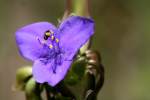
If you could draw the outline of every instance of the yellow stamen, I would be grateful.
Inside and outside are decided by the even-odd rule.
[[[51,39],[52,40],[54,40],[54,36],[52,34]]]
[[[50,36],[52,34],[50,32],[46,32],[45,34],[46,36]]]
[[[55,40],[58,44],[59,40],[57,37]]]
[[[49,48],[52,49],[53,47],[52,43],[51,45],[50,43]]]

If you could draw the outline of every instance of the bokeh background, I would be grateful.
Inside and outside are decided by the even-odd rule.
[[[100,51],[102,56],[103,63],[105,66],[105,83],[101,91],[98,96],[98,100],[150,100],[150,45],[150,0],[91,0],[91,14],[94,19],[96,23],[96,30],[95,35],[93,39],[93,43],[92,48]],[[12,86],[15,82],[15,73],[18,68],[24,65],[31,65],[31,63],[23,59],[18,53],[15,41],[15,32],[18,28],[23,26],[27,24],[39,21],[48,21],[57,24],[57,19],[62,17],[64,10],[64,0],[0,0],[0,100],[24,100],[24,94],[18,91],[14,92],[12,90]]]

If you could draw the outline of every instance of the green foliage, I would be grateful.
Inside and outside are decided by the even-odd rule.
[[[78,60],[73,63],[71,68],[69,72],[64,81],[66,84],[70,85],[74,85],[81,81],[82,78],[84,74],[85,70],[86,63],[84,59],[82,60]]]
[[[28,81],[32,76],[32,67],[28,66],[23,66],[25,67],[22,67],[17,70],[16,77],[16,89],[23,90],[25,89],[25,86]]]
[[[27,81],[25,88],[26,100],[42,100],[41,97],[41,91],[39,87],[39,83],[38,85],[32,77],[29,81],[28,79],[28,83]]]

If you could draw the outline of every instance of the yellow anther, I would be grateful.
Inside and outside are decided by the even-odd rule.
[[[54,40],[54,36],[52,34],[51,39],[52,40]]]
[[[46,36],[50,36],[51,34],[48,30],[45,34]]]
[[[52,49],[53,47],[52,43],[51,45],[50,43],[49,48]]]
[[[59,40],[57,37],[55,40],[58,44]]]

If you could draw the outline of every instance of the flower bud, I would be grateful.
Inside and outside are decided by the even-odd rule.
[[[16,75],[16,82],[15,89],[22,90],[26,89],[25,88],[25,86],[28,81],[32,76],[32,67],[28,66],[24,66],[26,67],[22,67],[17,70]]]

